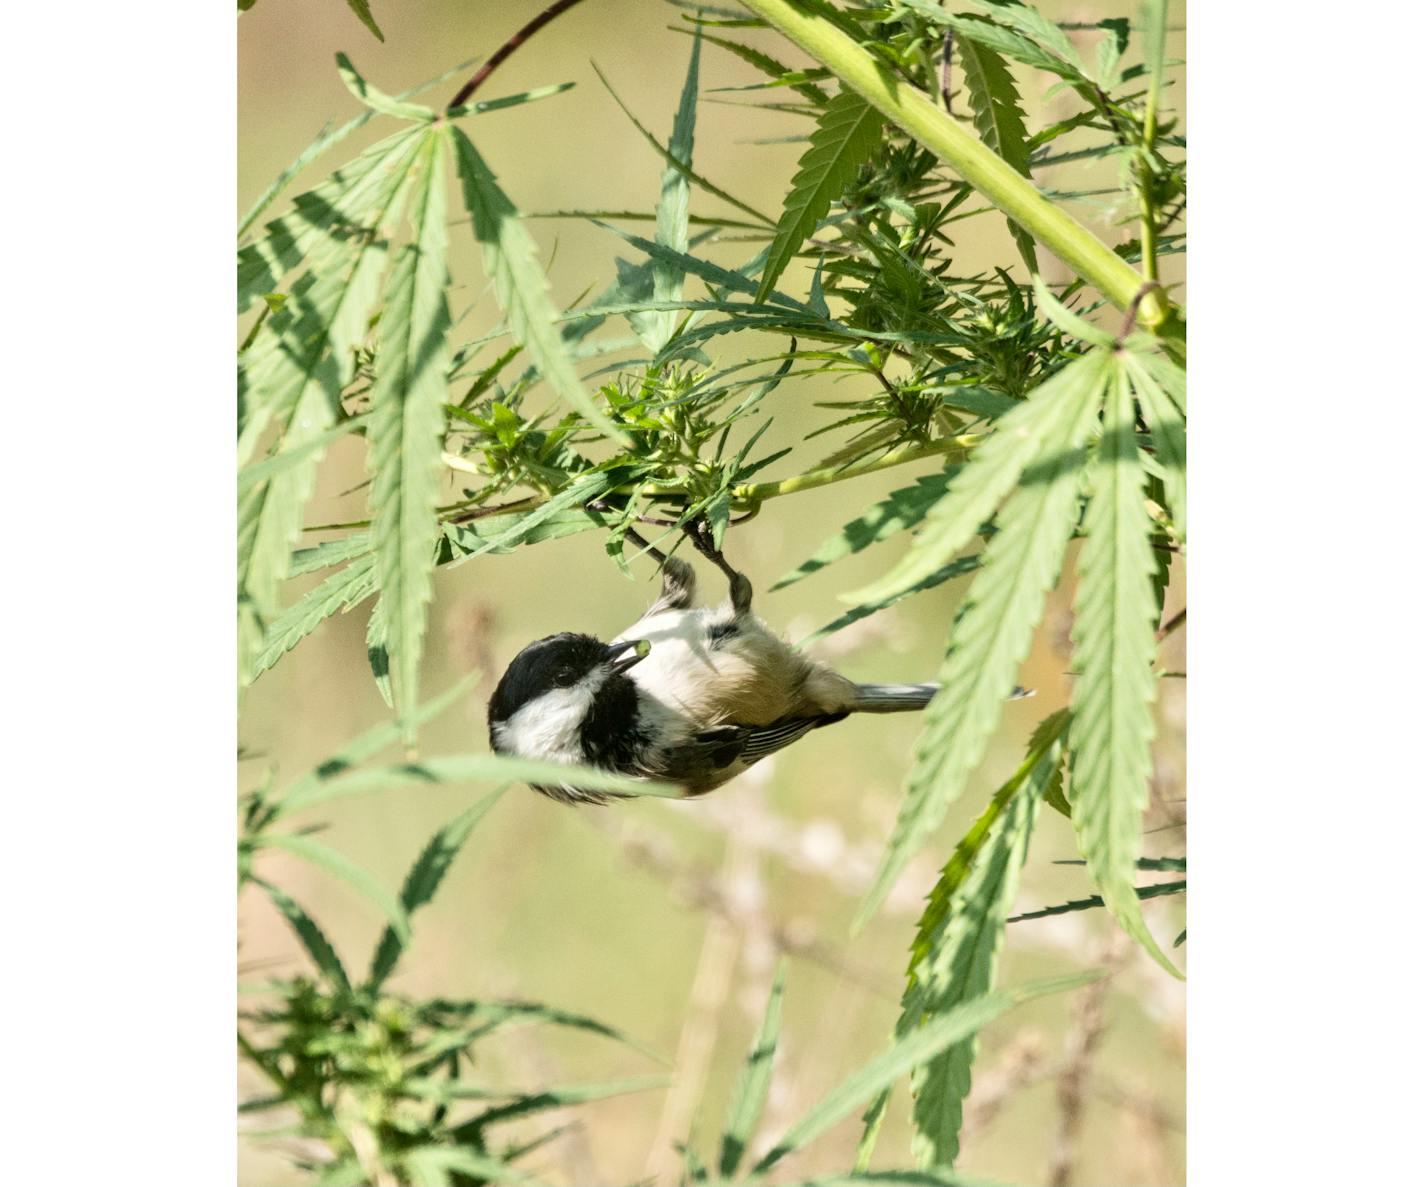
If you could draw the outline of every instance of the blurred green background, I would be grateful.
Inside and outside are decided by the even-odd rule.
[[[1022,678],[1038,696],[1008,705],[996,745],[967,793],[866,932],[852,939],[848,923],[890,831],[918,724],[912,717],[855,719],[816,734],[703,802],[568,809],[513,787],[482,826],[416,927],[415,945],[393,987],[424,995],[515,996],[581,1010],[632,1034],[674,1061],[671,1088],[580,1107],[570,1132],[532,1157],[528,1168],[555,1183],[675,1182],[674,1142],[711,1143],[782,952],[791,957],[783,1035],[763,1137],[772,1137],[884,1044],[894,1022],[913,925],[940,863],[1018,759],[1032,726],[1066,701],[1071,589],[1057,589]],[[1022,1183],[1108,1184],[1180,1184],[1184,1178],[1184,989],[1116,939],[1100,911],[1012,924],[1000,976],[1005,983],[1112,962],[1117,970],[1097,1011],[1091,996],[1049,998],[1019,1009],[983,1033],[962,1169]],[[592,59],[654,134],[667,136],[690,49],[676,9],[654,0],[585,0],[514,55],[481,91],[484,98],[574,79],[577,88],[551,100],[466,121],[466,128],[522,211],[652,209],[662,166],[593,75]],[[377,86],[396,92],[495,48],[545,1],[409,0],[372,6],[387,38],[380,45],[338,0],[264,0],[239,19],[239,210],[244,209],[326,123],[359,113],[332,64],[342,49]],[[423,689],[429,697],[476,668],[486,674],[478,694],[422,732],[426,753],[486,749],[483,703],[505,663],[527,640],[562,628],[611,635],[636,617],[656,592],[650,565],[631,584],[605,557],[599,537],[588,534],[438,571]],[[329,622],[256,683],[242,702],[243,786],[272,766],[289,780],[388,715],[365,664],[365,606]],[[694,167],[751,205],[775,214],[797,161],[797,144],[756,142],[803,132],[802,120],[704,100],[757,98],[709,92],[758,80],[745,64],[711,45],[704,52]],[[933,466],[929,463],[775,501],[730,537],[728,552],[761,591],[808,556],[824,538],[873,501]],[[860,680],[931,680],[963,585],[954,582],[831,637],[816,653]],[[323,837],[393,887],[433,831],[481,790],[435,788],[344,801]],[[591,1036],[519,1031],[491,1050],[490,1080],[521,1085],[661,1072],[658,1064]],[[797,640],[842,612],[836,595],[882,572],[904,545],[891,541],[758,603],[759,613]],[[1148,854],[1184,854],[1184,682],[1163,681]],[[383,920],[347,887],[274,853],[263,867],[309,909],[342,952],[368,953]],[[559,303],[610,283],[620,241],[583,221],[533,222]],[[1081,869],[1051,864],[1076,853],[1068,822],[1043,811],[1017,909],[1046,906],[1090,893]],[[239,905],[239,966],[246,977],[295,972],[302,965],[296,943],[265,900],[250,891]],[[364,515],[361,444],[350,437],[329,453],[307,522],[339,522]],[[813,405],[853,394],[822,379],[783,386],[769,404],[777,422],[763,442],[790,445],[834,415]],[[451,232],[457,343],[495,320],[470,235]],[[851,1166],[861,1126],[851,1119],[777,1169],[780,1180]],[[999,217],[960,223],[960,274],[1014,258]],[[239,1182],[255,1187],[298,1182],[277,1147],[243,1141]],[[880,1139],[875,1166],[911,1166],[903,1090]],[[376,120],[297,180],[276,208],[384,132]],[[1147,902],[1146,918],[1168,944],[1185,923],[1181,898]],[[1099,2],[1039,6],[1057,19],[1089,23],[1132,10]],[[1041,185],[1086,188],[1113,183],[1111,165],[1038,176]],[[1104,205],[1079,200],[1071,208],[1113,243],[1130,234]],[[1036,76],[1024,84],[1031,129],[1044,125],[1060,104]],[[831,438],[800,447],[764,476],[781,478],[817,464]],[[713,356],[724,362],[781,347],[740,336],[713,340]],[[740,263],[757,247],[728,241],[704,249],[719,262]],[[1163,668],[1183,670],[1185,631],[1166,644]],[[735,214],[694,189],[693,212]],[[767,32],[756,41],[789,61],[800,56]],[[724,595],[715,573],[700,565],[705,596]],[[1167,614],[1182,606],[1182,573],[1174,573]],[[446,101],[460,78],[438,86],[429,101]],[[1077,32],[1089,61],[1098,32]],[[1168,56],[1181,57],[1184,34],[1171,33]],[[1180,279],[1180,256],[1167,259],[1167,281]],[[794,265],[781,287],[805,285]]]

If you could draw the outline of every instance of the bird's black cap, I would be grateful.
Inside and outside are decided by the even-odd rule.
[[[598,665],[607,661],[609,650],[605,644],[592,636],[570,632],[562,632],[538,640],[526,646],[511,662],[498,683],[489,704],[488,718],[491,724],[506,720],[525,704],[555,688],[572,686]]]

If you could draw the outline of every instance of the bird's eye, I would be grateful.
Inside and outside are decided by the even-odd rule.
[[[576,682],[577,675],[571,668],[561,668],[556,672],[555,679],[556,684],[561,687],[567,687]]]

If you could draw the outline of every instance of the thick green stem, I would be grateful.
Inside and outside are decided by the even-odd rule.
[[[877,459],[815,470],[777,482],[746,484],[731,488],[731,497],[735,503],[755,505],[767,499],[817,488],[934,456],[958,453],[965,454],[983,439],[983,435],[966,435],[936,441],[928,444],[912,444],[893,450]]]
[[[793,0],[742,0],[743,4],[817,60],[922,145],[933,151],[976,189],[1118,308],[1125,311],[1142,290],[1145,278],[1102,243],[1088,229],[1046,199],[1031,182],[933,103],[931,99],[895,76],[862,47],[827,20],[799,7]],[[1141,298],[1138,321],[1149,329],[1176,333],[1180,315],[1158,288]]]

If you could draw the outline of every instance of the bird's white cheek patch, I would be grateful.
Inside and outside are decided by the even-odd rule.
[[[511,752],[526,758],[567,763],[580,763],[584,761],[580,738],[580,728],[592,702],[597,685],[586,682],[565,689],[555,689],[524,705],[497,729],[501,745]]]

